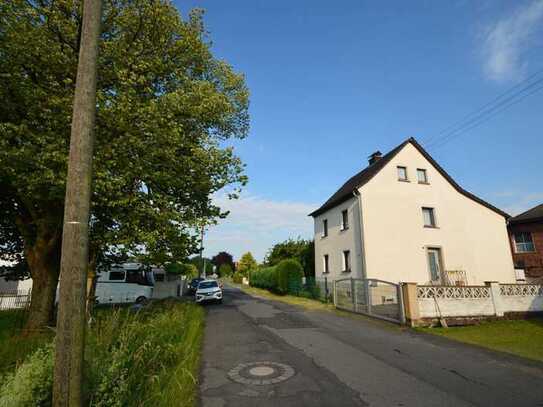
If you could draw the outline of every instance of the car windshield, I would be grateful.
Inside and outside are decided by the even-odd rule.
[[[199,289],[203,289],[214,288],[218,287],[218,286],[217,282],[213,281],[203,281],[205,282],[201,282],[198,286]]]

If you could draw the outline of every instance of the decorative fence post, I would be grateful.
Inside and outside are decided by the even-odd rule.
[[[500,286],[499,282],[493,281],[488,281],[484,284],[490,288],[491,297],[493,304],[496,317],[500,317],[504,316],[504,312],[501,299]]]
[[[401,284],[401,288],[403,304],[403,308],[405,311],[405,317],[406,321],[409,325],[413,327],[417,325],[417,320],[420,319],[419,307],[417,293],[417,283],[412,283],[406,282]]]

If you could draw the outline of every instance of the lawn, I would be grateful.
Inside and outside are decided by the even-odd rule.
[[[536,360],[543,361],[543,318],[524,320],[500,321],[483,323],[479,325],[458,327],[442,328],[417,328],[418,331],[424,332],[446,337],[455,340],[485,347],[494,350],[514,354],[523,357]]]
[[[86,380],[84,390],[87,405],[94,406],[178,406],[187,407],[196,405],[198,376],[205,315],[203,308],[192,303],[167,300],[155,302],[135,313],[128,308],[114,309],[98,309],[95,315],[95,322],[87,331],[87,342],[85,352],[85,372]],[[0,390],[0,406],[50,405],[53,362],[52,335],[28,338],[3,334],[0,338],[0,346],[4,376]],[[9,328],[18,323],[17,318],[7,314],[0,314],[0,327]],[[16,350],[23,343],[25,351]],[[11,361],[5,366],[4,357]],[[18,357],[12,357],[10,353],[18,353]]]

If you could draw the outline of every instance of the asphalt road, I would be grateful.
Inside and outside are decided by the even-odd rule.
[[[443,338],[420,334],[388,324],[356,316],[346,317],[329,312],[306,311],[283,303],[252,297],[235,288],[226,288],[223,304],[207,305],[207,314],[200,385],[200,402],[203,407],[287,406],[415,406],[419,407],[430,406],[543,406],[543,364],[450,341]]]

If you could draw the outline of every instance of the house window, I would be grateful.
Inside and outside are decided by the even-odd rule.
[[[351,271],[350,256],[350,251],[348,250],[344,251],[343,252],[343,271],[345,272],[349,272]]]
[[[329,273],[329,257],[327,254],[323,256],[323,269],[324,269],[323,273]]]
[[[427,171],[424,169],[417,169],[417,173],[418,183],[423,184],[428,184]]]
[[[514,234],[515,248],[517,253],[535,252],[535,249],[533,241],[531,233],[527,232],[520,232]]]
[[[427,207],[423,207],[422,210],[424,222],[424,226],[427,227],[435,228],[436,226],[435,216],[434,209],[432,208]]]
[[[341,230],[345,230],[349,228],[348,212],[347,210],[343,210],[341,214]]]
[[[324,237],[328,236],[328,223],[327,219],[324,219],[323,222],[323,228],[322,237]]]
[[[124,281],[125,279],[125,272],[124,270],[122,271],[110,271],[109,276],[109,280],[112,281]]]
[[[441,251],[439,248],[428,248],[427,251],[429,269],[432,282],[436,283],[441,281],[442,260]]]
[[[403,166],[398,166],[397,168],[398,176],[398,180],[401,181],[408,181],[407,168]]]

